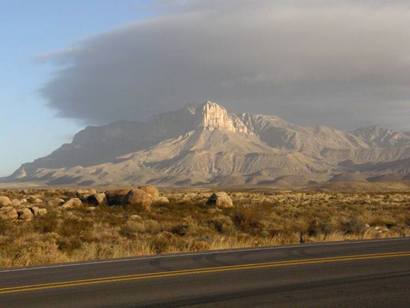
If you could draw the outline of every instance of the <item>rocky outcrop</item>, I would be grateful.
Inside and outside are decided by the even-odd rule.
[[[47,210],[46,208],[41,208],[34,206],[32,207],[30,207],[30,209],[34,216],[41,216],[46,215],[48,211]]]
[[[12,205],[12,202],[8,197],[4,196],[0,196],[0,207],[4,207],[2,206],[6,207]]]
[[[200,127],[207,130],[212,131],[217,129],[221,130],[225,130],[233,133],[248,134],[252,133],[244,123],[243,123],[241,119],[235,115],[228,113],[226,109],[216,103],[208,101],[202,106],[201,120]]]
[[[129,189],[116,189],[118,190],[114,190],[106,191],[105,194],[108,205],[112,206],[119,205],[123,205],[127,203],[127,196],[129,192]]]
[[[168,205],[170,202],[168,198],[164,196],[161,196],[157,198],[153,201],[153,205],[157,206],[161,206]]]
[[[150,194],[143,190],[136,188],[138,189],[133,189],[127,194],[126,201],[127,205],[134,208],[139,208],[148,211],[150,211],[152,203],[153,203],[154,199],[154,197]]]
[[[13,220],[17,219],[19,215],[16,209],[10,206],[8,206],[0,208],[0,218],[6,220]]]
[[[82,201],[78,198],[72,198],[63,204],[62,207],[64,209],[70,209],[80,207],[82,205]]]
[[[85,202],[86,202],[91,205],[98,206],[106,204],[107,200],[106,195],[105,193],[96,193],[91,195],[90,195],[86,197]]]
[[[48,205],[53,207],[54,206],[59,206],[65,203],[65,200],[60,198],[54,198],[47,201],[47,203]]]
[[[218,192],[212,194],[207,201],[207,205],[211,206],[215,206],[218,208],[230,208],[234,207],[233,202],[230,196],[225,192]]]
[[[147,186],[143,186],[137,187],[141,190],[152,196],[153,200],[155,200],[159,198],[160,196],[159,190],[154,186],[152,185],[145,185]]]
[[[22,208],[17,211],[18,213],[18,218],[21,220],[26,221],[30,221],[32,220],[34,215],[30,208]]]

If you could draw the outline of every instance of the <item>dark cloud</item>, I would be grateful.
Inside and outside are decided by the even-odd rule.
[[[321,123],[347,128],[376,123],[393,127],[408,128],[410,85],[410,12],[406,2],[396,1],[394,5],[387,1],[257,1],[232,0],[216,1],[155,1],[161,16],[156,18],[126,26],[85,40],[66,50],[42,56],[41,61],[53,61],[57,67],[55,76],[41,91],[50,104],[61,116],[93,123],[104,123],[122,119],[141,119],[159,112],[175,109],[189,103],[198,103],[208,99],[215,100],[238,112],[245,111],[276,114],[296,122],[310,124]]]

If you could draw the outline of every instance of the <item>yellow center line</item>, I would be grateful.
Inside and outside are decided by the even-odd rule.
[[[6,294],[51,289],[99,284],[117,282],[132,281],[159,278],[172,277],[201,274],[214,273],[232,271],[246,270],[292,266],[301,265],[340,262],[366,260],[391,258],[404,257],[410,257],[410,251],[404,251],[402,252],[397,252],[370,254],[344,256],[320,258],[300,259],[294,260],[278,261],[226,266],[200,268],[180,270],[164,272],[158,272],[126,275],[106,277],[58,282],[39,284],[0,288],[0,294]]]

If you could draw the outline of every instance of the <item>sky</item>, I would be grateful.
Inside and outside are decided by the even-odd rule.
[[[20,164],[48,154],[63,143],[69,142],[75,132],[81,129],[86,123],[72,119],[65,119],[57,116],[57,111],[47,106],[47,99],[40,94],[41,87],[51,79],[55,73],[55,67],[40,60],[42,55],[64,49],[76,42],[89,36],[108,31],[115,27],[151,16],[145,1],[72,0],[68,1],[40,0],[33,1],[17,0],[0,0],[0,37],[2,41],[0,49],[0,105],[1,109],[0,134],[0,176],[6,176],[18,168]]]
[[[119,120],[144,120],[156,113],[175,109],[190,103],[200,103],[208,99],[216,101],[234,111],[274,114],[293,122],[308,125],[324,124],[348,130],[363,126],[378,124],[389,128],[410,130],[410,5],[408,1],[358,0],[167,0],[141,1],[135,0],[37,1],[0,0],[0,36],[2,40],[0,51],[0,105],[3,111],[0,123],[0,175],[7,175],[21,164],[49,153],[64,142],[69,142],[75,132],[87,125],[100,125]]]

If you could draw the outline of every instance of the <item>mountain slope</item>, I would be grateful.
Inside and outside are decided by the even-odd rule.
[[[344,172],[350,172],[347,167],[371,162],[375,163],[410,158],[410,138],[407,134],[376,128],[369,128],[347,132],[328,127],[304,127],[289,123],[275,116],[231,113],[218,104],[209,101],[201,105],[185,107],[179,110],[158,115],[145,122],[118,122],[100,127],[88,127],[74,136],[73,143],[64,145],[48,156],[23,165],[7,180],[12,181],[36,181],[49,184],[78,184],[82,185],[111,184],[153,183],[167,185],[246,184],[304,183],[311,181],[324,181]]]

